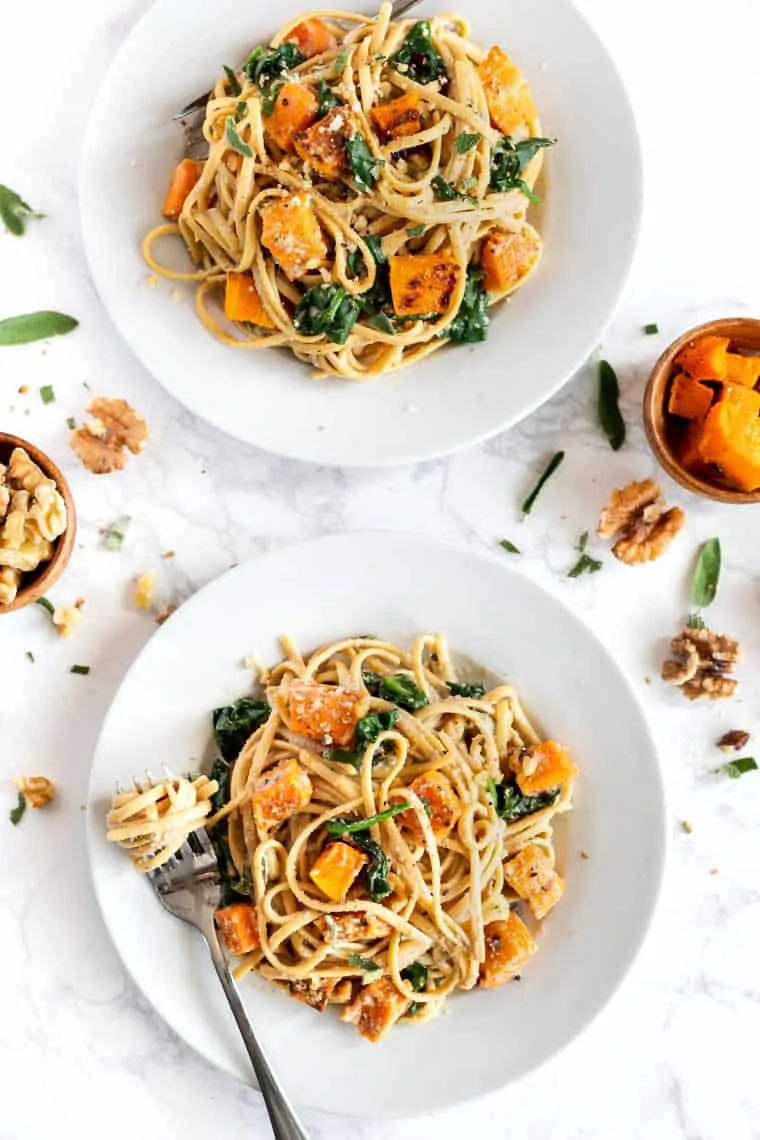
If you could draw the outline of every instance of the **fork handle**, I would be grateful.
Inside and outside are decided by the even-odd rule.
[[[231,974],[212,922],[211,929],[204,930],[216,972],[226,996],[253,1067],[259,1087],[267,1108],[274,1136],[278,1140],[309,1140],[308,1135],[299,1121],[294,1109],[269,1065],[259,1045]]]

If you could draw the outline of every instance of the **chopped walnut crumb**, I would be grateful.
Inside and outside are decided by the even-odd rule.
[[[141,575],[135,583],[133,595],[134,603],[139,609],[146,610],[150,610],[152,605],[156,575],[155,570],[150,570]]]
[[[585,851],[581,851],[580,854],[580,858],[584,860],[588,860],[589,859],[589,855]]]
[[[127,461],[126,449],[135,455],[143,450],[149,438],[147,424],[125,400],[100,398],[93,399],[87,410],[94,418],[72,432],[70,439],[71,446],[86,468],[95,474],[104,474],[123,469]]]
[[[156,616],[155,620],[157,625],[163,625],[176,610],[177,606],[173,604],[169,604],[161,613]]]
[[[52,619],[53,623],[57,628],[58,634],[65,637],[69,636],[79,624],[82,618],[82,611],[85,605],[85,600],[79,597],[73,605],[60,607],[55,609]]]
[[[21,384],[18,389],[18,393],[23,395],[29,392],[29,384]]]
[[[694,831],[693,825],[690,820],[682,820],[682,828],[685,833],[690,834]]]
[[[175,550],[167,550],[161,555],[162,559],[171,559],[175,557]]]
[[[685,522],[684,512],[679,507],[667,508],[662,497],[662,490],[656,481],[649,479],[639,482],[633,482],[619,490],[614,490],[607,505],[601,513],[596,534],[603,538],[618,538],[612,549],[613,556],[630,565],[638,564],[656,559],[663,553]]]
[[[750,738],[750,734],[743,730],[732,730],[727,732],[716,742],[716,746],[727,754],[736,751],[742,750],[747,744]]]
[[[726,636],[716,634],[708,629],[695,629],[686,627],[671,642],[672,660],[666,660],[662,667],[662,679],[668,683],[678,685],[684,695],[691,700],[706,698],[713,700],[731,698],[736,690],[737,681],[728,675],[733,672],[734,664],[741,660],[741,650],[738,642]]]
[[[711,876],[715,876],[715,875],[719,874],[719,869],[716,867],[712,868],[711,868],[710,872],[709,872]]]
[[[25,798],[31,808],[41,808],[45,806],[54,798],[56,790],[52,781],[45,777],[39,776],[20,777],[16,782],[18,790]]]

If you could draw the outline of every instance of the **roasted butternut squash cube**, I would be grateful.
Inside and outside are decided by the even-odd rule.
[[[318,111],[318,102],[309,88],[300,83],[288,82],[283,85],[278,94],[272,114],[263,118],[265,130],[284,151],[292,147],[295,134],[308,128],[316,119]]]
[[[427,806],[431,828],[435,837],[440,838],[446,835],[457,821],[461,812],[461,803],[449,779],[439,771],[434,770],[423,773],[413,780],[410,786],[417,796],[421,798]],[[419,842],[423,842],[424,834],[416,813],[411,811],[405,811],[399,817],[414,835]]]
[[[303,161],[324,178],[330,180],[340,179],[347,171],[348,167],[346,140],[353,135],[355,128],[345,107],[339,106],[334,108],[307,130],[297,133],[294,137],[295,149]]]
[[[290,992],[292,996],[303,1003],[320,1012],[324,1011],[337,984],[338,979],[332,978],[305,978],[290,982]]]
[[[174,168],[162,210],[163,216],[172,221],[176,221],[179,217],[187,197],[199,179],[205,163],[184,159]]]
[[[336,40],[323,20],[318,17],[312,17],[300,22],[287,35],[284,42],[293,42],[307,59],[330,50],[336,46]]]
[[[689,342],[677,355],[674,363],[679,366],[695,380],[707,380],[722,381],[726,379],[728,366],[727,359],[729,343],[729,338],[712,335],[706,335]]]
[[[525,795],[534,795],[557,788],[578,774],[578,769],[566,749],[555,740],[546,740],[516,755],[512,763],[519,789]]]
[[[485,928],[486,957],[480,968],[480,985],[484,988],[493,988],[514,979],[530,957],[538,948],[528,929],[516,912],[512,910],[507,920],[490,922]]]
[[[226,280],[224,308],[225,317],[231,321],[251,323],[263,328],[270,329],[276,328],[275,324],[269,316],[264,307],[250,273],[229,273]]]
[[[668,413],[691,420],[704,418],[713,401],[713,391],[701,383],[694,380],[685,373],[680,373],[672,379],[668,402]]]
[[[447,310],[462,269],[453,258],[450,251],[444,250],[442,252],[394,256],[389,259],[391,291],[395,313],[400,316],[408,316],[443,313]]]
[[[540,920],[558,903],[564,892],[565,884],[554,868],[553,856],[540,844],[530,843],[504,864],[504,873],[506,881],[519,897],[527,901],[534,917]]]
[[[366,700],[359,692],[339,686],[310,683],[292,683],[287,691],[285,698],[286,706],[285,711],[291,731],[324,744],[342,746],[349,744],[353,738],[360,708]]]
[[[737,383],[749,388],[754,388],[760,378],[760,357],[748,356],[729,352],[726,356],[726,380]]]
[[[316,886],[329,898],[335,902],[343,901],[354,881],[367,861],[367,857],[361,851],[343,842],[335,842],[326,847],[312,866],[309,872],[310,877]]]
[[[228,951],[235,955],[245,955],[260,947],[256,910],[253,905],[241,902],[217,910],[215,914],[215,921],[221,938]]]
[[[699,461],[702,466],[720,475],[742,491],[754,491],[760,486],[760,393],[736,384],[725,384],[718,400],[711,408],[700,428],[696,445]]]
[[[265,833],[275,829],[291,816],[305,807],[310,801],[312,794],[312,784],[308,774],[295,759],[282,761],[272,768],[267,770],[255,779],[251,801],[252,810],[256,824],[260,832]]]
[[[541,238],[532,226],[525,224],[518,231],[495,230],[486,237],[481,250],[481,266],[484,272],[484,285],[487,291],[503,295],[515,289],[536,266],[540,258],[542,247]]]
[[[361,1035],[372,1042],[377,1042],[387,1035],[393,1026],[406,1011],[411,1003],[405,996],[398,991],[389,978],[381,978],[360,989],[351,1003],[342,1011],[340,1016],[342,1021],[356,1025]]]
[[[336,944],[374,941],[387,936],[392,928],[382,919],[373,913],[357,911],[322,916],[315,924],[326,940]]]
[[[505,134],[510,136],[530,128],[538,115],[526,79],[504,51],[497,46],[493,46],[484,60],[477,68],[484,90],[492,124]]]
[[[312,208],[310,194],[297,193],[268,201],[262,206],[261,213],[262,228],[261,235],[262,245],[269,250],[290,280],[295,280],[322,264],[327,256],[327,248],[317,216]]]
[[[418,133],[422,128],[422,116],[419,109],[420,97],[417,92],[409,92],[387,103],[376,106],[370,112],[372,121],[383,139],[403,137]]]

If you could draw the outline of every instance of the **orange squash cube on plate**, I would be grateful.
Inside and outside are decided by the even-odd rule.
[[[395,138],[408,136],[418,133],[422,128],[422,116],[419,109],[420,97],[417,92],[409,92],[389,102],[375,106],[370,113],[371,118],[380,135],[384,138]]]
[[[162,210],[163,216],[172,221],[176,221],[179,217],[187,197],[198,181],[203,170],[204,163],[184,158],[174,169]]]
[[[526,224],[516,231],[496,230],[489,234],[482,245],[480,262],[484,273],[484,285],[487,291],[503,295],[514,290],[535,267],[539,260],[542,248],[541,238],[532,226]]]
[[[335,902],[342,902],[356,878],[367,861],[367,857],[362,852],[348,844],[339,841],[326,846],[310,869],[309,876],[322,893]]]
[[[334,108],[325,116],[305,131],[299,132],[294,136],[294,144],[299,157],[325,179],[334,180],[341,178],[348,169],[346,141],[355,131],[349,112],[344,106]]]
[[[421,774],[413,780],[410,786],[417,796],[427,803],[431,827],[435,837],[440,838],[446,835],[455,824],[461,812],[461,803],[449,779],[439,771],[434,770]],[[402,813],[399,817],[421,843],[424,838],[423,831],[415,812],[409,811]]]
[[[257,777],[254,782],[251,803],[252,810],[256,824],[260,832],[265,833],[279,827],[282,823],[309,803],[312,795],[312,784],[308,774],[295,759],[282,761]]]
[[[275,329],[276,325],[271,319],[265,309],[250,273],[228,273],[226,281],[225,290],[224,311],[225,317],[230,321],[251,323],[266,329]]]
[[[284,151],[292,148],[294,136],[308,127],[315,121],[318,111],[318,101],[308,87],[294,82],[288,82],[283,85],[279,92],[271,115],[263,118],[265,130]]]
[[[342,1021],[356,1025],[361,1035],[372,1042],[377,1042],[387,1035],[393,1026],[406,1011],[411,1003],[407,998],[398,991],[389,978],[381,978],[376,981],[362,987],[349,1005],[342,1011],[340,1016]]]
[[[555,740],[546,740],[528,749],[527,753],[518,758],[515,762],[516,781],[523,795],[534,795],[554,789],[576,776],[578,769],[566,749]]]
[[[760,357],[746,356],[729,352],[726,356],[726,381],[737,383],[749,388],[754,388],[760,378]]]
[[[326,745],[344,746],[352,742],[361,705],[367,700],[358,691],[339,686],[293,682],[285,695],[286,713],[291,731]]]
[[[736,384],[725,384],[717,402],[710,410],[701,427],[696,442],[696,449],[699,461],[703,466],[717,471],[728,481],[742,491],[754,491],[760,486],[760,393]]]
[[[684,373],[680,373],[672,379],[668,403],[668,413],[690,420],[703,418],[707,413],[712,403],[714,394],[711,389]]]
[[[564,892],[565,884],[554,868],[553,858],[545,848],[538,844],[530,843],[504,864],[504,873],[506,881],[519,897],[527,901],[534,917],[540,920],[558,903]]]
[[[461,269],[448,250],[432,253],[394,256],[389,259],[391,291],[395,313],[400,316],[408,316],[444,313],[449,306],[450,300],[458,281]]]
[[[270,251],[289,279],[294,280],[321,265],[327,257],[327,248],[318,219],[312,207],[310,194],[297,193],[267,201],[261,208],[261,219],[262,223],[261,244]]]
[[[235,955],[243,955],[251,952],[260,946],[256,911],[253,905],[241,902],[217,910],[215,914],[215,921],[221,938],[228,951]]]
[[[714,335],[705,335],[690,342],[678,353],[674,363],[679,366],[695,380],[705,380],[724,381],[727,375],[727,351],[730,343],[728,338]]]
[[[538,948],[527,927],[513,909],[507,920],[490,922],[485,928],[486,957],[480,968],[480,985],[484,988],[493,988],[514,979],[529,958]]]
[[[307,59],[317,55],[336,47],[336,40],[323,20],[318,17],[312,17],[298,23],[287,35],[284,42],[290,42],[295,44]]]
[[[492,124],[505,134],[510,135],[527,130],[538,115],[526,79],[504,51],[497,46],[492,46],[484,60],[477,68],[484,90]]]

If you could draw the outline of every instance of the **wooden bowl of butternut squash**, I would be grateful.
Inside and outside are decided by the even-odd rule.
[[[722,502],[742,504],[760,502],[760,320],[749,318],[726,318],[709,322],[688,331],[670,345],[655,364],[645,392],[643,410],[644,427],[650,444],[664,471],[688,490]]]

